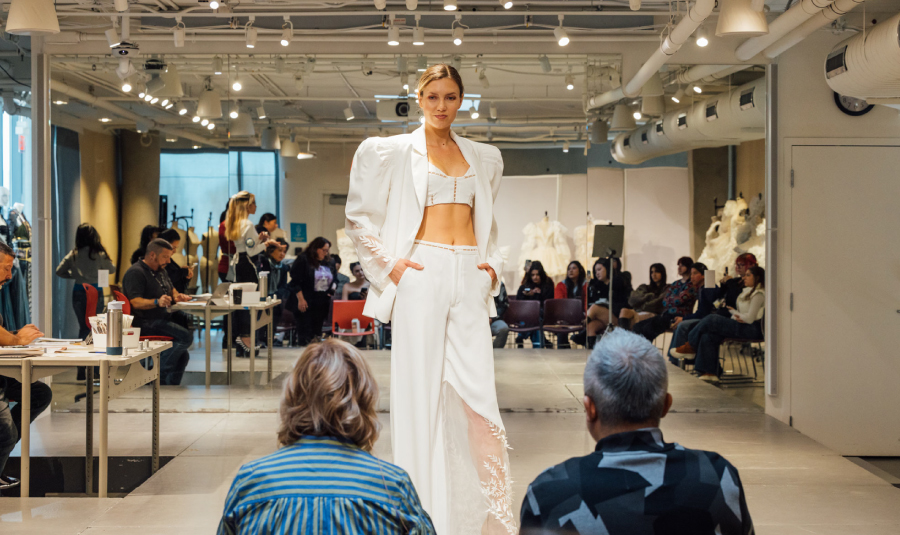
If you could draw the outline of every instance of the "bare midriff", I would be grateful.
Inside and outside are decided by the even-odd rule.
[[[420,228],[415,239],[448,245],[467,246],[477,246],[471,208],[468,204],[454,203],[429,206],[425,208]]]

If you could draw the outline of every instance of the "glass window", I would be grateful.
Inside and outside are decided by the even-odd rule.
[[[246,151],[241,153],[241,165],[242,189],[252,193],[256,196],[257,210],[256,215],[250,218],[254,223],[258,223],[259,217],[265,213],[272,213],[278,215],[276,154],[271,152],[252,152]]]

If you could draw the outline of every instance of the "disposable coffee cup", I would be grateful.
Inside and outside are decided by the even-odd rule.
[[[236,288],[233,290],[232,297],[232,301],[234,305],[241,305],[242,303],[243,289],[241,288]]]

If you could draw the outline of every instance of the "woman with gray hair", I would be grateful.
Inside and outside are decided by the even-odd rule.
[[[584,372],[585,406],[588,431],[597,442],[595,450],[587,456],[570,459],[543,472],[528,488],[521,512],[521,535],[556,533],[576,534],[655,535],[670,533],[749,535],[754,531],[737,470],[724,458],[713,452],[687,449],[677,444],[664,442],[659,424],[672,405],[672,396],[668,392],[667,365],[658,349],[644,338],[621,329],[615,329],[600,340],[589,358]]]

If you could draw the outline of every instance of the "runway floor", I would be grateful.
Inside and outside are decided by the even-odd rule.
[[[149,535],[179,533],[214,534],[231,480],[241,465],[275,449],[276,414],[283,375],[299,354],[299,349],[275,349],[273,384],[250,386],[247,360],[236,360],[234,385],[215,384],[207,390],[203,383],[203,349],[194,349],[185,386],[163,388],[161,426],[161,453],[175,458],[128,496],[121,498],[0,498],[0,532],[4,535],[31,533]],[[763,413],[761,387],[725,391],[702,382],[675,367],[670,367],[670,391],[675,399],[672,411],[661,423],[667,441],[675,441],[687,447],[718,451],[738,467],[747,494],[748,506],[759,534],[886,535],[900,533],[900,489]],[[502,349],[495,352],[498,395],[508,435],[517,511],[527,484],[546,467],[593,450],[594,443],[586,431],[580,401],[583,395],[581,378],[587,350]],[[72,374],[55,378],[53,409],[32,425],[32,456],[78,456],[84,453],[84,402],[74,403],[74,394],[81,391]],[[109,450],[111,456],[148,455],[150,446],[150,390],[144,388],[111,403]],[[384,426],[374,453],[391,460],[388,403],[390,392],[389,351],[370,351],[365,352],[381,387],[380,418]],[[224,382],[222,353],[213,351],[214,382]],[[257,361],[257,370],[265,370],[265,360]]]

